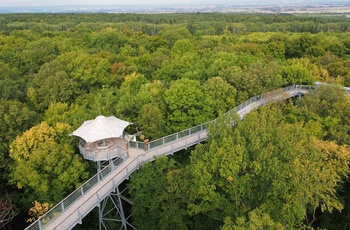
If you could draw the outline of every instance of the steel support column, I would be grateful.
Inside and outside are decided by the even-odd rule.
[[[132,215],[126,216],[123,206],[127,204],[133,205],[131,201],[122,195],[126,188],[120,192],[118,185],[114,191],[109,194],[105,199],[101,201],[99,208],[99,229],[104,230],[117,229],[117,228],[125,230],[130,229],[137,229],[129,223],[128,220]]]

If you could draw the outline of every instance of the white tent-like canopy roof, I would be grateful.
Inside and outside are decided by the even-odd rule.
[[[77,136],[83,139],[87,142],[90,143],[101,140],[111,138],[116,138],[123,137],[123,133],[125,128],[132,123],[125,121],[119,119],[114,116],[107,117],[103,116],[99,116],[92,120],[84,121],[84,123],[76,130],[71,135]]]

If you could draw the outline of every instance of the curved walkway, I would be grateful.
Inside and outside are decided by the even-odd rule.
[[[129,178],[130,174],[146,163],[155,160],[156,157],[163,155],[168,155],[183,149],[187,148],[203,141],[207,138],[207,126],[214,121],[211,121],[200,125],[159,139],[145,144],[141,142],[131,142],[129,149],[129,157],[124,161],[120,162],[120,158],[106,167],[59,203],[26,229],[31,230],[51,229],[64,230],[73,228],[76,224],[81,223],[83,218],[93,209],[101,204],[99,203],[120,185],[124,180]],[[251,98],[235,108],[227,112],[227,114],[236,113],[242,118],[251,111],[262,105],[283,100],[288,98],[302,95],[313,89],[313,86],[308,86],[294,85],[282,89],[270,92]]]

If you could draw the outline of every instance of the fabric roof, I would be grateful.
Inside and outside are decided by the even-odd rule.
[[[77,136],[83,139],[87,142],[91,143],[97,141],[110,138],[114,138],[123,137],[123,133],[125,128],[132,123],[119,119],[114,116],[107,117],[103,116],[99,116],[92,120],[85,121],[78,129],[74,131],[71,135]]]

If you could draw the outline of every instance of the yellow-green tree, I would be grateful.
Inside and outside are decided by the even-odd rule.
[[[18,136],[15,141],[11,144],[10,155],[13,161],[10,170],[10,183],[14,184],[26,194],[28,202],[35,200],[40,200],[40,202],[56,203],[66,195],[80,185],[82,181],[88,177],[87,165],[75,151],[68,136],[70,129],[69,125],[62,123],[58,123],[51,127],[47,123],[43,122],[38,125],[33,127],[22,134],[22,136]]]

